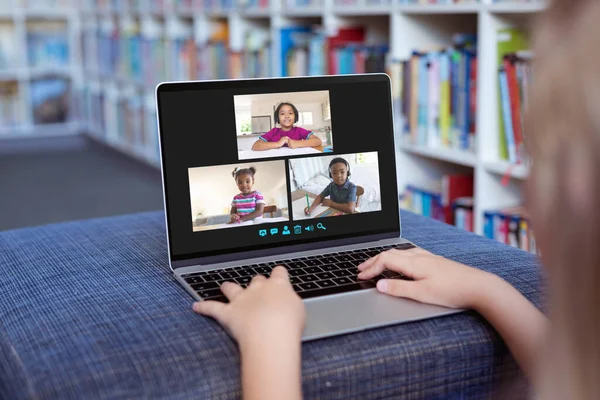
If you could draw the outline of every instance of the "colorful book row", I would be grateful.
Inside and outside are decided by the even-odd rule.
[[[316,75],[351,74],[370,72],[384,72],[386,68],[386,61],[389,50],[387,44],[374,45],[365,43],[366,36],[364,27],[348,27],[340,28],[335,36],[326,37],[320,27],[304,26],[299,26],[280,29],[282,69],[281,67],[281,76]]]
[[[106,141],[116,145],[133,154],[157,164],[159,159],[158,133],[155,110],[154,96],[147,96],[135,91],[118,92],[115,88],[103,90],[96,86],[86,86],[83,95],[85,120],[89,122],[94,134]]]
[[[424,53],[415,51],[409,60],[401,61],[395,60],[391,62],[390,71],[395,88],[396,102],[402,112],[403,130],[409,141],[415,144],[436,148],[441,147],[474,150],[476,127],[477,95],[477,71],[476,38],[471,35],[455,35],[454,46],[440,51]]]
[[[454,204],[459,199],[468,198],[472,198],[473,194],[473,176],[469,175],[445,175],[438,181],[433,181],[425,185],[407,185],[401,203],[403,207],[416,213],[453,225],[455,224],[455,209]]]
[[[490,211],[484,212],[484,236],[512,246],[532,253],[537,254],[535,235],[528,218],[522,207],[514,207],[496,211]]]
[[[524,138],[525,134],[523,122],[523,117],[527,108],[529,87],[532,80],[531,66],[530,62],[531,56],[529,52],[520,52],[516,53],[509,53],[503,57],[503,63],[498,72],[502,113],[500,117],[502,120],[501,126],[504,128],[502,133],[505,143],[507,160],[512,163],[523,163],[526,158],[524,147]]]

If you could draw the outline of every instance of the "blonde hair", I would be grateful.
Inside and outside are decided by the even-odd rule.
[[[526,120],[526,145],[533,161],[527,191],[527,199],[542,256],[542,263],[547,270],[549,281],[548,305],[552,323],[544,353],[541,358],[539,378],[534,384],[539,399],[600,399],[600,156],[600,51],[597,46],[600,38],[600,0],[556,0],[539,20],[535,31],[534,64],[534,82],[530,95],[530,106]]]

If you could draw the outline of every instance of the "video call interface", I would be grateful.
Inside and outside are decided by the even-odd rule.
[[[373,81],[363,83],[335,82],[312,79],[273,80],[240,82],[233,89],[215,83],[214,89],[193,90],[193,84],[162,86],[158,93],[163,162],[172,260],[182,259],[347,237],[362,234],[387,233],[398,229],[399,220],[395,174],[395,156],[391,138],[393,134],[388,81],[386,76],[374,76]]]

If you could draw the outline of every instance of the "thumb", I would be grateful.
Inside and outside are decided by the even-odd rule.
[[[196,313],[204,315],[212,318],[216,320],[223,325],[224,321],[224,316],[226,309],[226,304],[216,301],[206,300],[208,301],[204,301],[193,303],[193,309]]]
[[[418,281],[411,281],[395,279],[382,279],[377,282],[377,290],[382,293],[388,294],[397,297],[412,299],[418,301],[422,301],[423,295],[421,286]]]

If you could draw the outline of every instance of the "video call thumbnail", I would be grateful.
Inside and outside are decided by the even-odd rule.
[[[239,160],[316,154],[333,152],[333,140],[329,91],[325,91],[315,91],[243,95],[234,96],[236,132]]]
[[[292,217],[294,221],[314,218],[329,217],[368,212],[381,211],[381,198],[378,157],[377,152],[360,153],[293,159],[289,160],[292,204]]]
[[[192,219],[192,224],[194,232],[259,224],[289,221],[287,194],[286,168],[284,159],[275,161],[259,162],[249,164],[234,164],[217,166],[188,168]]]

